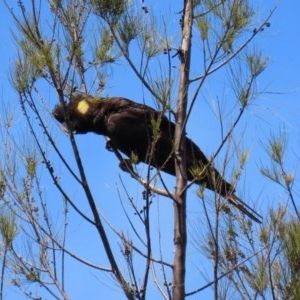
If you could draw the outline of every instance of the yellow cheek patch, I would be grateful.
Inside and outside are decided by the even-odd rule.
[[[86,114],[89,109],[90,105],[89,104],[86,100],[83,100],[79,102],[77,106],[77,110],[82,114]]]

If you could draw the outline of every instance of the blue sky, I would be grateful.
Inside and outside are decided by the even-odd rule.
[[[259,35],[255,42],[256,48],[261,50],[264,56],[270,57],[267,69],[258,79],[258,88],[265,91],[250,106],[237,132],[246,136],[242,148],[249,150],[249,160],[237,189],[247,201],[254,204],[262,214],[268,206],[276,206],[280,201],[285,202],[286,198],[285,194],[260,175],[259,166],[267,160],[261,144],[272,132],[276,133],[281,128],[286,132],[288,142],[286,166],[291,172],[296,168],[299,158],[299,125],[300,47],[299,39],[300,17],[300,1],[279,1],[277,9],[271,19],[271,26]],[[127,209],[130,209],[125,192],[118,177],[121,177],[135,201],[142,205],[141,195],[142,188],[130,179],[128,175],[120,172],[116,158],[105,149],[105,139],[91,135],[77,137],[78,145],[81,150],[86,172],[94,194],[103,213],[113,224],[127,232],[128,223],[122,214],[120,201],[124,202]],[[214,113],[214,104],[219,97],[227,100],[226,96],[231,94],[230,87],[224,85],[223,78],[216,77],[205,86],[200,96],[203,100],[196,107],[187,130],[189,135],[208,156],[214,152],[220,141],[219,134],[215,128]],[[68,259],[67,264],[69,274],[67,283],[70,291],[70,299],[96,299],[100,297],[120,300],[125,299],[110,276],[81,266]],[[0,38],[0,90],[1,100],[6,108],[15,112],[16,125],[21,127],[21,131],[26,131],[18,106],[17,96],[9,82],[9,71],[14,62],[16,53],[15,44],[11,37],[12,19],[1,1],[0,8],[2,12],[0,22],[1,27]],[[100,264],[106,264],[101,245],[95,232],[74,213],[70,211],[68,242],[69,248],[86,258]],[[129,68],[123,60],[109,81],[105,93],[111,96],[118,95],[142,102],[142,90],[140,84],[129,72]],[[172,204],[162,197],[157,197],[157,211],[153,211],[153,221],[166,237],[164,246],[171,260],[173,254],[172,237]],[[194,255],[195,249],[191,245],[188,251],[188,264],[194,272],[189,278],[188,289],[198,287],[206,282],[199,275],[198,270],[211,275],[205,263],[201,262],[195,266]],[[53,193],[50,181],[45,184],[46,195],[52,215],[58,225],[61,220],[61,208],[57,194]],[[274,1],[254,1],[257,8],[257,23],[263,20],[273,6]],[[58,144],[67,156],[71,151],[68,140],[58,129],[58,125],[52,124]],[[189,199],[188,210],[191,216],[190,225],[201,222],[201,216],[196,215],[200,206],[199,202]],[[50,87],[44,87],[43,95],[51,109],[57,101]],[[9,284],[5,291],[7,299],[26,299]],[[177,26],[178,16],[171,13],[179,7],[170,9],[170,27]],[[70,183],[69,192],[80,201],[80,191]],[[60,175],[63,179],[67,172],[61,166]],[[152,8],[154,11],[161,5],[155,0]],[[168,176],[167,181],[172,188],[174,179]],[[116,247],[119,242],[112,234],[112,242]],[[82,202],[82,209],[89,213],[88,207]],[[196,188],[192,188],[190,198],[194,197]],[[146,99],[148,105],[155,106],[151,100]],[[207,291],[204,295],[209,297],[211,291]],[[188,299],[199,299],[199,295]],[[226,102],[224,107],[228,110],[228,103]],[[151,4],[146,2],[150,9]]]

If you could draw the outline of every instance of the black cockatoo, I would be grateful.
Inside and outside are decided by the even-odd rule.
[[[53,115],[56,120],[65,125],[65,127],[75,133],[82,134],[92,132],[108,137],[111,147],[119,150],[129,157],[135,157],[137,162],[143,162],[172,175],[175,175],[174,152],[174,144],[173,139],[176,125],[160,112],[153,109],[145,105],[137,103],[121,97],[101,98],[97,98],[89,96],[76,95],[70,98],[69,103],[56,105],[53,111]],[[203,185],[207,188],[216,192],[225,198],[231,203],[256,222],[260,222],[261,216],[259,215],[245,203],[234,194],[235,191],[232,185],[224,180],[220,173],[214,168],[210,162],[199,148],[193,141],[186,137],[185,139],[186,147],[186,160],[188,180]]]

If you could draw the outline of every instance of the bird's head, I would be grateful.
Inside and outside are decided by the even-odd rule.
[[[56,120],[62,124],[65,131],[68,132],[73,132],[83,134],[90,132],[95,132],[95,127],[94,120],[96,116],[99,111],[99,105],[101,101],[91,97],[86,97],[82,95],[74,95],[68,103],[62,103],[55,106],[53,110],[52,114]]]

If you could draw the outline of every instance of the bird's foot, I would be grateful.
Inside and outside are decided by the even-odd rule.
[[[120,161],[119,166],[123,171],[131,173],[132,171],[133,173],[133,167],[130,159],[122,159],[124,160]]]
[[[109,138],[106,142],[106,149],[111,152],[114,152],[115,147],[114,146],[111,140]]]

